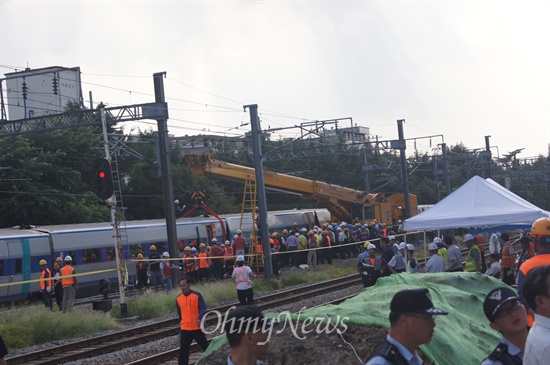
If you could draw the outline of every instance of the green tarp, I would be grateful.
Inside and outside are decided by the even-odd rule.
[[[421,346],[423,353],[436,364],[445,365],[478,365],[492,350],[500,340],[500,334],[489,327],[489,323],[483,312],[483,301],[487,293],[492,289],[499,286],[506,286],[500,280],[478,273],[403,274],[381,278],[375,286],[365,289],[361,294],[338,305],[329,305],[302,311],[300,321],[307,317],[323,318],[330,317],[334,323],[336,318],[349,317],[347,321],[359,325],[389,328],[389,310],[390,302],[394,294],[401,290],[419,287],[429,288],[435,306],[448,311],[449,315],[436,317],[436,326],[433,338],[429,344]],[[221,336],[212,342],[205,356],[225,343],[225,336]]]

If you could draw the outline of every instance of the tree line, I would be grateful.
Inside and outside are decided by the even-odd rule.
[[[0,140],[0,227],[81,223],[110,220],[108,206],[93,193],[92,162],[103,155],[101,130],[97,127],[81,127],[69,129],[5,137]],[[394,151],[377,151],[366,145],[361,147],[341,148],[338,153],[331,152],[314,154],[305,157],[270,161],[265,163],[265,169],[310,179],[319,180],[363,191],[368,181],[369,191],[390,194],[403,192],[399,155]],[[543,209],[550,210],[550,156],[541,155],[528,161],[509,159],[487,161],[484,157],[471,152],[461,143],[447,148],[451,193],[474,175],[491,178],[503,185],[506,177],[511,184],[511,191]],[[113,159],[119,174],[126,219],[152,219],[164,217],[162,181],[159,175],[153,132],[139,132],[138,143],[130,146],[144,158],[114,154]],[[217,180],[194,175],[182,161],[178,147],[174,142],[171,146],[172,175],[175,197],[190,208],[191,202],[185,202],[186,192],[210,189],[213,193],[206,203],[219,214],[241,212],[244,184]],[[419,204],[435,204],[447,195],[443,176],[434,176],[434,158],[440,170],[443,166],[441,157],[424,154],[408,156],[409,192],[417,195]],[[230,143],[220,143],[212,148],[213,157],[229,162],[252,167],[253,157],[248,149],[236,150]],[[315,201],[304,201],[298,196],[267,190],[268,209],[274,210],[316,206]],[[284,142],[265,139],[262,144],[263,152],[281,146]],[[366,159],[373,169],[367,174],[362,170]],[[308,148],[303,144],[295,144],[287,148]],[[111,128],[110,133],[122,133]]]

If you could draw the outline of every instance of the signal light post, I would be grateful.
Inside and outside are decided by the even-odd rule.
[[[94,161],[93,166],[93,170],[95,178],[94,185],[95,192],[98,197],[103,200],[107,200],[113,196],[114,190],[113,183],[111,166],[110,161],[105,158],[99,158]]]

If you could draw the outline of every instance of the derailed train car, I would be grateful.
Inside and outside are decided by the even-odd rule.
[[[38,293],[40,273],[39,261],[45,258],[50,269],[56,258],[71,255],[78,276],[79,288],[77,298],[98,294],[98,281],[107,277],[111,282],[117,282],[115,244],[111,223],[92,223],[85,224],[46,226],[24,230],[0,229],[0,302],[6,302],[26,300]],[[135,262],[129,261],[136,258],[139,253],[147,257],[150,253],[150,246],[155,245],[158,252],[168,251],[165,220],[144,220],[142,221],[127,221],[121,224],[119,231],[123,245],[123,254],[130,281],[135,274]],[[198,217],[178,219],[176,223],[179,257],[183,256],[182,252],[185,246],[195,243],[208,243],[215,237],[221,242],[229,240],[241,225],[241,214],[221,216],[221,221],[212,217]],[[268,224],[270,232],[289,228],[295,221],[302,227],[311,228],[313,225],[328,221],[330,214],[326,209],[317,210],[294,210],[270,212],[268,216]],[[250,216],[245,216],[242,225],[243,235],[249,238],[253,223]],[[221,236],[225,230],[226,237]]]

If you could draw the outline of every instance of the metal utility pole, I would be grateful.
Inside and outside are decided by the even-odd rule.
[[[433,162],[434,166],[433,165],[435,179],[436,181],[435,185],[436,187],[437,200],[438,202],[441,200],[440,197],[439,178],[440,175],[444,173],[442,171],[438,169],[437,160],[435,156],[431,158],[433,158]]]
[[[451,191],[450,184],[450,179],[448,167],[448,159],[447,155],[446,142],[441,144],[443,160],[444,168],[445,183],[446,189],[446,196],[450,195]]]
[[[161,165],[164,205],[169,253],[171,258],[178,258],[179,254],[178,250],[177,241],[176,221],[174,202],[173,183],[172,179],[170,154],[167,125],[168,114],[165,118],[157,118],[159,141],[160,165]],[[153,74],[154,79],[155,103],[165,103],[164,87],[162,78],[166,75],[166,71]],[[179,280],[179,270],[174,269],[171,274],[177,284]]]
[[[373,166],[369,166],[367,162],[367,152],[365,151],[363,152],[364,158],[364,165],[363,170],[365,173],[365,191],[367,194],[370,190],[369,172],[372,167]]]
[[[491,136],[485,136],[485,140],[486,150],[485,152],[488,166],[488,171],[487,176],[488,178],[492,178],[492,163],[491,165],[492,160],[492,156],[490,148],[490,144],[489,139]]]
[[[116,213],[116,193],[113,193],[113,196],[106,200],[110,207],[111,221],[113,227],[115,250],[115,254],[117,266],[117,273],[119,288],[120,302],[121,316],[126,317],[129,315],[125,298],[125,285],[127,284],[125,281],[126,276],[124,271],[122,245],[120,239],[118,217]],[[100,113],[102,124],[105,156],[109,163],[111,162],[107,129],[107,125],[106,121],[104,108],[100,108]]]
[[[401,120],[397,120],[398,126],[398,135],[399,139],[397,144],[400,151],[401,173],[402,177],[404,194],[405,208],[405,218],[411,217],[411,211],[409,191],[408,177],[406,157],[405,151],[406,149],[406,145],[404,137],[403,124],[405,120],[403,119]]]
[[[258,107],[256,103],[252,105],[245,105],[244,110],[249,109],[250,113],[253,153],[255,172],[257,191],[258,204],[259,210],[261,231],[262,245],[265,258],[264,263],[264,279],[271,279],[273,276],[273,271],[271,259],[271,252],[267,222],[267,206],[264,176],[263,159],[261,147],[261,140],[262,134],[257,109]]]

